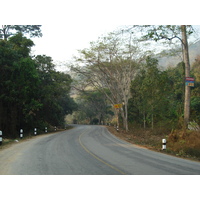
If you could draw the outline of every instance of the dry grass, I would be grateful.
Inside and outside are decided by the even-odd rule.
[[[185,157],[191,156],[199,160],[200,160],[200,132],[198,131],[175,131],[169,134],[168,143],[169,148],[177,154],[183,156],[187,156]]]
[[[175,156],[187,158],[200,161],[200,132],[194,131],[189,131],[183,132],[185,131],[177,130],[172,132],[166,131],[166,130],[162,128],[158,128],[154,130],[150,129],[133,129],[127,133],[121,129],[118,133],[113,127],[107,127],[110,132],[121,139],[134,144],[141,145],[149,149],[161,152],[163,152],[162,147],[162,139],[167,139],[167,148],[164,152],[168,154],[175,155]]]

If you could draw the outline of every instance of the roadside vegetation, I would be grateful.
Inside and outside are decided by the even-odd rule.
[[[42,36],[41,30],[39,25],[31,26],[18,26],[4,25],[0,31],[0,101],[0,129],[3,133],[3,139],[7,138],[14,139],[19,137],[20,129],[23,129],[24,138],[26,136],[33,135],[34,129],[37,128],[37,132],[39,133],[44,131],[46,126],[49,130],[53,127],[64,127],[65,123],[64,119],[67,114],[71,114],[76,108],[76,104],[70,96],[70,91],[72,80],[70,75],[59,72],[55,70],[55,66],[51,57],[44,55],[31,56],[31,48],[34,44],[32,40],[27,38],[33,36]]]
[[[131,129],[128,133],[121,129],[120,128],[118,132],[115,127],[111,126],[107,126],[108,130],[113,134],[121,139],[133,144],[138,145],[141,147],[147,148],[151,150],[160,152],[168,154],[175,156],[189,159],[197,161],[200,161],[200,132],[198,131],[191,131],[187,130],[185,133],[184,131],[179,129],[172,131],[171,132],[166,130],[166,127],[158,128],[154,128],[154,131],[150,128],[142,129],[144,128],[131,128]],[[167,141],[166,146],[166,150],[162,150],[162,139],[166,139]]]
[[[92,42],[90,48],[79,51],[80,55],[75,58],[74,65],[71,66],[72,71],[76,74],[73,84],[74,88],[78,91],[78,98],[76,99],[78,106],[78,110],[71,117],[76,123],[112,125],[119,129],[119,133],[130,141],[156,149],[161,150],[162,138],[167,139],[167,152],[180,156],[200,158],[200,142],[199,138],[200,132],[199,126],[200,122],[200,56],[196,56],[196,59],[192,63],[188,63],[187,45],[182,50],[181,46],[186,42],[183,33],[183,29],[188,37],[193,34],[193,30],[191,26],[182,27],[182,26],[151,26],[133,27],[127,28],[126,26],[123,31],[117,31],[99,38],[96,42]],[[179,63],[164,68],[159,65],[159,58],[166,55],[166,51],[169,58],[173,55],[180,55],[181,58]],[[154,42],[167,48],[168,42],[170,42],[170,48],[160,54],[155,53],[157,45],[150,51],[145,47]],[[186,76],[194,77],[195,81],[194,87],[186,86],[185,79]],[[176,51],[172,50],[172,44],[180,45]],[[140,30],[141,35],[140,37],[136,31]],[[159,43],[163,41],[166,43]]]

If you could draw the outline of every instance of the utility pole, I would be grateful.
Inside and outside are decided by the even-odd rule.
[[[181,25],[182,37],[183,50],[183,54],[184,58],[183,58],[185,65],[185,77],[190,77],[190,69],[189,56],[188,45],[186,31],[186,25]],[[188,128],[187,127],[189,121],[190,115],[190,98],[191,94],[190,91],[190,87],[185,84],[185,91],[184,108],[184,128]]]

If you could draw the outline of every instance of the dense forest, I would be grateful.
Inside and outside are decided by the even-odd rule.
[[[32,40],[27,37],[38,37],[42,35],[39,25],[31,26],[16,26],[4,25],[0,31],[0,86],[0,129],[3,133],[4,137],[9,138],[18,138],[20,129],[24,129],[24,136],[32,134],[35,127],[40,132],[44,131],[46,127],[59,126],[64,127],[64,119],[67,114],[71,114],[76,108],[76,104],[70,96],[70,91],[72,80],[70,75],[59,72],[55,70],[55,66],[51,57],[44,55],[30,56],[31,48],[34,44]]]
[[[80,50],[79,55],[75,58],[74,63],[71,68],[75,75],[74,87],[78,92],[80,97],[76,99],[80,109],[73,114],[73,118],[81,123],[100,124],[114,124],[124,128],[127,132],[130,126],[146,128],[165,127],[169,130],[184,128],[184,111],[185,89],[185,74],[186,67],[184,59],[176,65],[166,68],[162,68],[158,63],[158,54],[155,54],[153,50],[149,51],[146,47],[152,45],[148,43],[153,41],[157,44],[161,40],[165,42],[158,45],[168,46],[168,56],[174,52],[170,51],[173,41],[175,46],[179,45],[180,50],[177,50],[175,56],[179,53],[182,57],[181,50],[181,26],[152,26],[151,29],[147,29],[151,26],[132,26],[129,28],[122,29],[101,37],[98,40],[91,43],[89,48]],[[198,55],[193,63],[191,63],[190,76],[195,78],[195,87],[189,87],[191,96],[190,103],[190,117],[189,122],[198,125],[200,121],[200,82],[199,78],[200,70],[200,58]],[[191,26],[186,26],[188,37],[193,34],[193,30]],[[120,108],[114,108],[114,105],[120,105]],[[141,35],[138,37],[138,30]],[[154,45],[154,50],[156,49],[156,45]]]

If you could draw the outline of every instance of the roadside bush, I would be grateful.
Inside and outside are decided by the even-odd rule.
[[[186,149],[185,153],[190,155],[193,156],[194,156],[200,159],[200,149],[192,148],[190,147]]]
[[[172,151],[177,153],[180,155],[188,155],[196,157],[200,159],[200,132],[198,131],[175,131],[170,134],[169,134],[167,147],[171,149]]]

